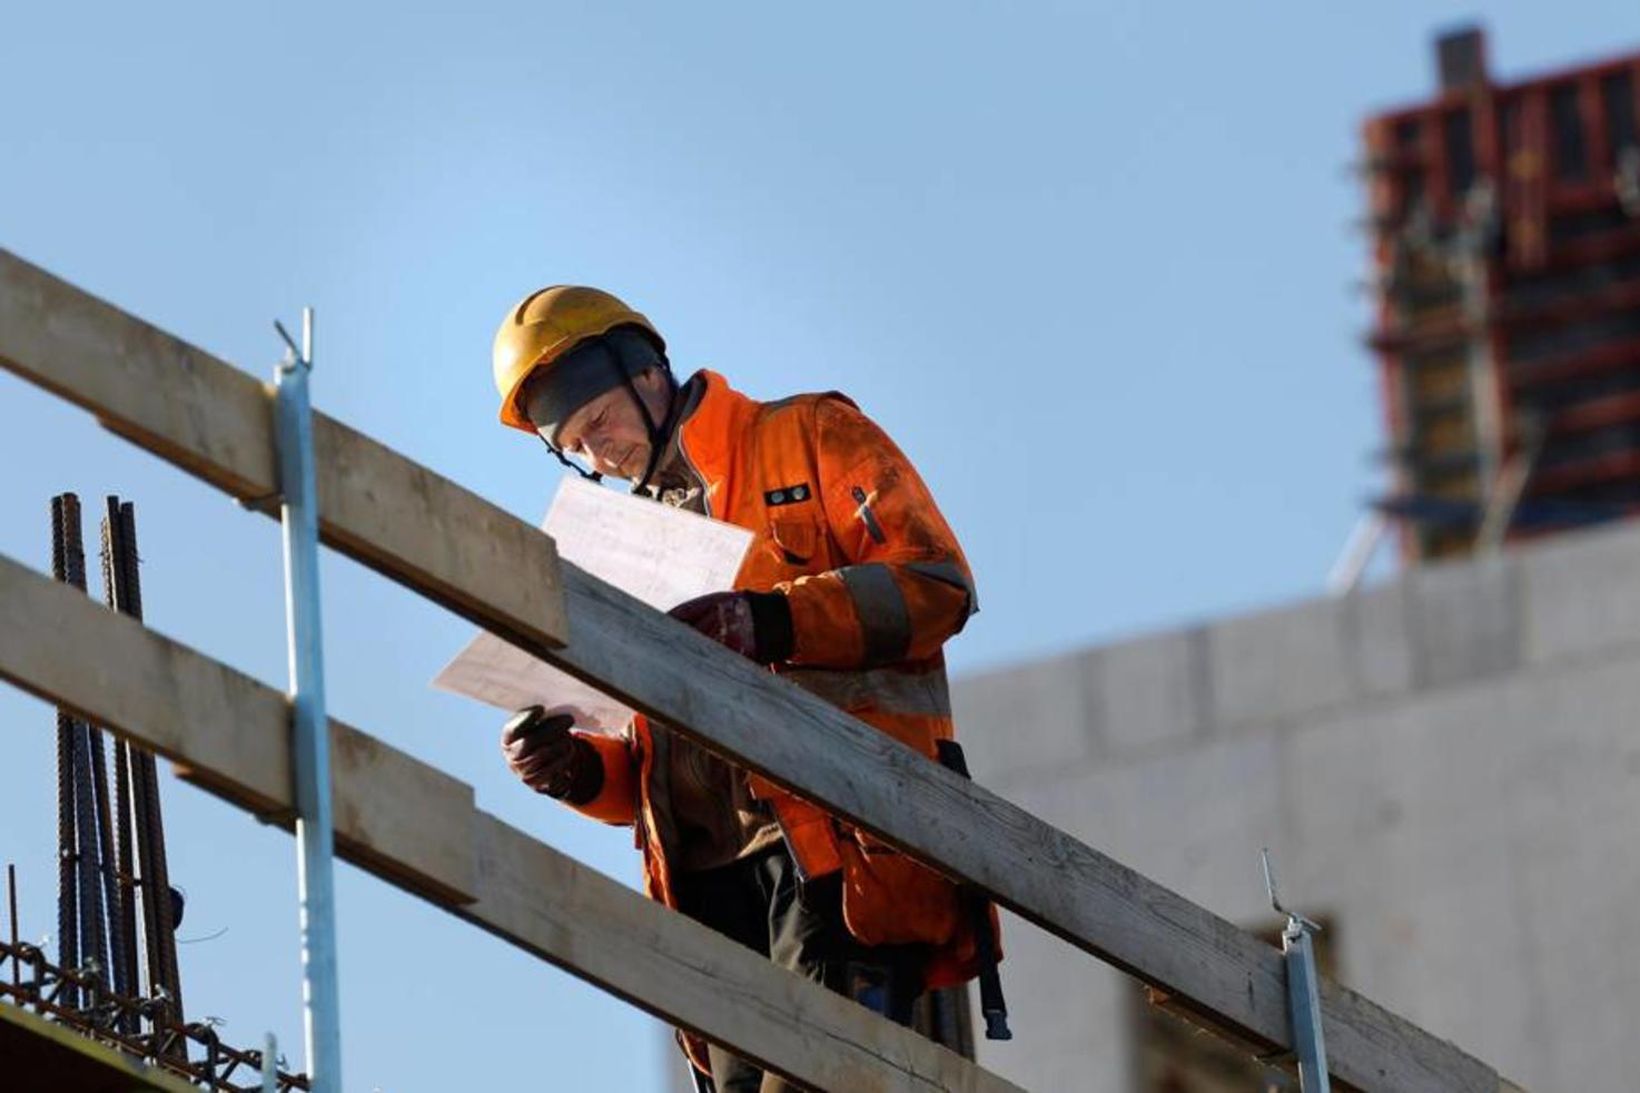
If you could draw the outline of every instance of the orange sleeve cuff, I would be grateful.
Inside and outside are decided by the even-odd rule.
[[[629,743],[625,738],[595,733],[577,731],[573,734],[593,747],[603,766],[603,783],[597,795],[589,802],[569,805],[583,814],[606,823],[629,826],[635,822],[637,806],[636,782],[633,754]]]
[[[864,641],[850,596],[840,576],[833,571],[800,578],[777,589],[786,595],[791,612],[792,652],[788,662],[797,665],[846,668],[858,666],[864,653]]]

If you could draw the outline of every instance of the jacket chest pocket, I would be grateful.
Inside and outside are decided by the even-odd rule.
[[[784,566],[807,570],[819,552],[819,527],[811,520],[796,518],[782,518],[770,520],[768,548]]]

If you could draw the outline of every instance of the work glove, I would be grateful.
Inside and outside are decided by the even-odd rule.
[[[547,715],[543,707],[536,705],[519,710],[504,726],[500,743],[509,767],[526,785],[538,792],[572,804],[587,804],[596,797],[604,782],[602,761],[590,743],[570,732],[575,719],[569,714]]]
[[[669,614],[729,649],[761,664],[770,664],[790,659],[794,644],[790,606],[783,594],[740,591],[711,593],[688,601],[673,608]]]

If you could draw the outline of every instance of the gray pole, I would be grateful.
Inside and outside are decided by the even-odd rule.
[[[1282,937],[1293,1054],[1298,1064],[1301,1093],[1330,1093],[1330,1082],[1320,1008],[1318,975],[1315,962],[1312,935],[1322,929],[1318,924],[1284,907],[1280,902],[1267,847],[1262,853],[1265,882],[1273,908],[1287,918]]]
[[[300,352],[282,326],[276,325],[290,352],[277,370],[276,426],[280,475],[293,724],[293,760],[297,809],[298,871],[304,984],[304,1033],[313,1093],[337,1093],[341,1090],[339,1009],[333,879],[333,854],[328,727],[324,694],[318,561],[317,504],[308,379],[312,366],[313,310],[304,308],[302,345]]]

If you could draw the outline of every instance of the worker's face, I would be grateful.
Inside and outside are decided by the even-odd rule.
[[[631,480],[643,474],[650,456],[650,440],[642,412],[625,385],[621,384],[594,398],[574,412],[558,430],[558,445],[566,454],[576,458],[601,475]],[[649,407],[651,417],[658,424],[664,419],[669,388],[659,369],[651,369],[634,378],[634,384]]]

